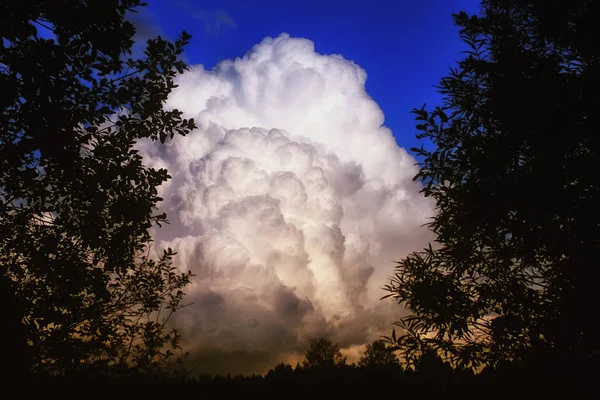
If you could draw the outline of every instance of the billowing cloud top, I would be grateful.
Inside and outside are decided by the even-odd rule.
[[[160,189],[165,200],[161,206],[168,214],[172,225],[154,232],[159,247],[169,246],[178,252],[175,263],[183,270],[191,269],[196,275],[187,292],[192,305],[177,313],[176,322],[182,330],[192,361],[201,372],[261,372],[281,360],[290,360],[304,351],[310,338],[326,335],[350,350],[387,332],[400,311],[399,306],[378,300],[384,294],[380,289],[394,269],[391,261],[423,246],[429,237],[422,225],[433,212],[431,205],[419,195],[420,185],[413,182],[415,160],[395,143],[391,131],[384,126],[383,112],[365,91],[366,71],[339,55],[316,54],[312,41],[282,35],[265,39],[242,58],[224,61],[208,72],[200,64],[181,76],[167,104],[196,119],[199,127],[186,138],[178,138],[163,146],[141,144],[148,164],[167,168],[174,178]]]

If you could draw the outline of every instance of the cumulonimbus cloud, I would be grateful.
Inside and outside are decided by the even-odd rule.
[[[171,224],[153,233],[159,248],[169,246],[178,252],[174,263],[183,270],[192,270],[195,275],[186,300],[194,304],[177,312],[175,321],[183,334],[192,361],[201,372],[261,372],[281,360],[290,360],[304,351],[310,338],[327,335],[344,348],[354,348],[387,332],[401,309],[392,302],[380,301],[382,287],[393,270],[392,261],[422,247],[430,237],[422,226],[433,213],[432,204],[419,194],[420,184],[411,181],[416,172],[415,159],[397,145],[391,131],[384,126],[384,114],[365,89],[366,71],[341,56],[316,54],[312,41],[282,35],[276,38],[266,38],[241,58],[223,61],[210,71],[198,64],[182,75],[167,104],[197,121],[198,130],[162,146],[141,144],[147,164],[167,168],[174,178],[161,188],[162,208],[168,213]]]

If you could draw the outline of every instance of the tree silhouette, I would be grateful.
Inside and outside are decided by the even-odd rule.
[[[292,365],[281,362],[281,363],[277,364],[274,368],[270,369],[265,376],[266,381],[271,381],[285,383],[291,382],[293,378],[293,374],[294,370]]]
[[[180,274],[171,265],[172,251],[168,249],[157,259],[150,256],[150,227],[166,222],[166,215],[156,214],[157,187],[169,178],[167,170],[146,167],[134,144],[144,138],[163,141],[177,134],[185,134],[195,127],[193,120],[182,119],[180,111],[163,109],[163,105],[174,86],[173,78],[186,67],[178,58],[190,37],[185,32],[173,44],[159,37],[148,41],[143,59],[131,58],[134,28],[125,15],[143,4],[138,0],[65,0],[55,1],[41,0],[34,2],[13,2],[3,5],[0,15],[0,100],[2,107],[0,118],[0,279],[10,308],[21,314],[12,319],[20,326],[2,328],[23,333],[7,346],[26,348],[27,368],[35,372],[44,371],[57,374],[81,369],[137,366],[144,370],[170,357],[178,346],[179,334],[165,327],[169,313],[181,307],[182,289],[189,281],[189,274]]]
[[[413,363],[425,347],[461,366],[495,365],[502,360],[517,362],[533,351],[551,352],[557,363],[565,357],[595,357],[600,353],[594,316],[600,305],[594,289],[600,275],[595,261],[600,245],[600,181],[596,171],[600,165],[599,146],[593,99],[600,88],[600,26],[600,3],[583,0],[483,0],[480,16],[469,16],[462,12],[454,16],[462,38],[469,46],[468,56],[440,82],[439,91],[444,97],[443,105],[432,110],[415,109],[419,138],[430,140],[436,149],[413,149],[422,160],[416,178],[424,183],[423,194],[435,198],[438,212],[429,225],[439,243],[401,259],[386,290],[411,312],[396,324],[403,330],[397,338],[395,331],[389,339],[399,345],[406,359]]]
[[[394,348],[386,344],[386,342],[381,340],[377,340],[372,343],[368,344],[364,354],[361,357],[358,362],[359,367],[379,366],[388,365],[396,365],[400,363],[394,352]]]
[[[451,380],[453,371],[450,365],[444,362],[437,352],[433,350],[424,350],[416,361],[414,366],[417,373],[416,378],[416,382],[432,385],[442,386]]]
[[[305,354],[305,359],[302,364],[304,368],[331,368],[346,365],[346,358],[341,354],[338,344],[333,344],[330,340],[323,338],[311,339],[310,342],[309,347]]]

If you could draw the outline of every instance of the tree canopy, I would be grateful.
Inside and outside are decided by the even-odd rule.
[[[377,365],[396,365],[400,363],[394,352],[394,348],[381,339],[366,345],[366,350],[359,360],[357,365],[360,367],[365,367]]]
[[[187,67],[179,57],[190,38],[185,32],[173,43],[159,37],[148,41],[142,58],[132,58],[134,27],[127,19],[127,14],[144,5],[138,0],[42,0],[7,3],[1,6],[0,19],[0,209],[0,278],[3,288],[3,297],[14,312],[15,331],[24,332],[18,340],[26,348],[28,369],[60,373],[89,366],[134,366],[146,368],[170,357],[179,340],[178,332],[166,329],[168,314],[181,306],[182,288],[189,282],[189,274],[180,274],[171,264],[172,251],[168,248],[156,259],[150,256],[151,240],[149,229],[166,221],[166,215],[156,213],[157,187],[169,178],[167,170],[145,167],[135,145],[141,139],[165,141],[177,134],[185,135],[195,127],[194,121],[182,119],[180,111],[163,108],[168,95],[175,86],[173,79]]]
[[[598,176],[600,140],[594,118],[596,94],[600,88],[600,47],[600,3],[586,0],[483,0],[480,14],[471,16],[463,12],[454,16],[462,38],[469,47],[467,55],[441,82],[439,89],[444,98],[441,107],[414,109],[420,138],[430,141],[434,149],[413,149],[421,160],[416,178],[424,182],[423,194],[436,200],[437,212],[429,225],[438,242],[399,261],[387,290],[410,314],[397,322],[401,332],[390,337],[410,363],[430,348],[455,364],[464,366],[495,365],[502,361],[521,362],[534,352],[550,354],[555,363],[566,357],[595,358],[599,353],[595,317],[600,301],[594,290],[600,276],[595,260],[600,246],[600,184]]]
[[[325,338],[320,338],[318,339],[311,339],[308,350],[306,351],[305,358],[303,365],[304,368],[330,368],[346,365],[346,358],[341,353],[338,345]]]

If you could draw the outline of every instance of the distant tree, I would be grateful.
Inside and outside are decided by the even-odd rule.
[[[272,369],[269,371],[273,371],[277,373],[289,373],[293,372],[293,368],[291,364],[288,364],[281,362]]]
[[[432,141],[433,150],[413,149],[422,161],[416,178],[424,182],[423,194],[436,200],[437,212],[429,226],[437,237],[437,244],[401,259],[386,290],[411,312],[397,323],[403,332],[390,338],[413,363],[426,347],[461,366],[494,365],[502,360],[520,361],[535,348],[552,353],[556,362],[563,357],[598,357],[600,347],[595,318],[600,302],[596,287],[600,279],[597,257],[600,249],[600,175],[592,171],[600,171],[600,137],[595,116],[597,112],[596,97],[600,90],[600,2],[584,0],[483,0],[479,17],[461,13],[454,16],[462,38],[469,46],[468,56],[440,82],[440,92],[444,97],[443,105],[432,110],[416,109],[418,137]]]
[[[149,229],[166,221],[166,215],[156,213],[157,187],[170,178],[166,170],[146,167],[134,146],[138,140],[146,138],[163,142],[177,134],[184,135],[195,127],[193,120],[184,120],[178,110],[166,110],[163,106],[174,85],[173,78],[185,69],[185,64],[178,59],[190,37],[185,32],[173,44],[159,37],[148,41],[143,59],[132,59],[131,51],[135,29],[125,16],[143,4],[138,0],[40,0],[5,3],[0,8],[0,276],[4,306],[19,314],[10,318],[15,327],[2,326],[2,331],[11,331],[11,343],[2,342],[5,347],[27,349],[19,352],[21,361],[25,357],[28,370],[59,374],[74,370],[125,367],[148,369],[170,358],[179,345],[179,334],[165,325],[171,312],[181,307],[182,290],[189,281],[189,274],[181,274],[171,264],[172,253],[169,248],[156,260],[149,256],[151,241]]]
[[[265,376],[267,380],[283,381],[287,381],[291,380],[294,370],[291,364],[288,364],[281,362],[273,368],[269,370]]]
[[[365,352],[358,361],[358,367],[366,367],[380,365],[398,365],[399,361],[394,352],[394,348],[390,346],[384,341],[380,340],[377,340],[372,343],[367,345]]]
[[[416,371],[416,382],[418,383],[442,386],[448,383],[453,377],[453,368],[441,358],[437,351],[433,350],[424,350],[413,365]]]
[[[311,339],[310,341],[309,348],[305,355],[305,360],[303,363],[303,368],[331,368],[346,365],[346,358],[341,354],[338,344],[333,344],[330,340],[323,338],[318,339]]]

